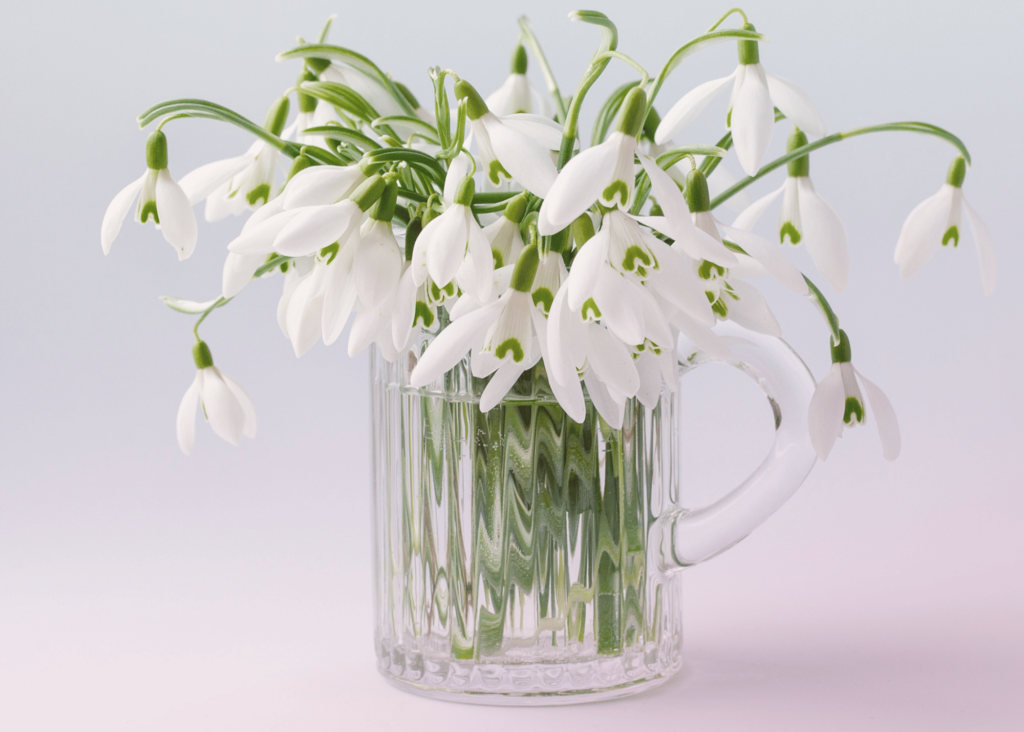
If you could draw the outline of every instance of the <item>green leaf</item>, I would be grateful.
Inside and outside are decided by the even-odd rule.
[[[364,152],[370,150],[380,149],[381,145],[369,137],[355,130],[335,124],[307,128],[301,132],[305,134],[322,136],[344,142],[358,148]]]
[[[205,100],[190,98],[165,101],[148,109],[138,116],[139,128],[144,128],[158,119],[174,116],[179,117],[189,117],[218,120],[232,124],[251,133],[291,157],[296,157],[299,153],[299,146],[294,143],[284,140],[243,116],[225,107]]]
[[[220,298],[201,303],[170,296],[160,296],[160,300],[171,309],[182,313],[195,315],[203,313],[211,309],[217,303]]]
[[[375,109],[359,94],[349,87],[335,82],[308,81],[302,83],[301,89],[310,95],[325,101],[362,120],[369,124],[379,116]]]
[[[674,148],[659,155],[657,159],[657,164],[663,169],[668,169],[683,159],[688,155],[695,155],[715,157],[720,158],[726,156],[729,152],[725,149],[717,146],[699,145],[693,145]]]
[[[409,115],[415,115],[415,111],[409,102],[386,73],[368,58],[352,50],[329,44],[320,43],[303,45],[278,55],[277,61],[298,58],[320,58],[343,63],[361,72],[381,85],[398,103]]]
[[[389,147],[371,151],[366,154],[368,158],[374,161],[383,163],[396,162],[403,162],[425,173],[441,186],[443,186],[446,174],[445,170],[434,157],[424,152],[408,148],[396,147]]]
[[[439,144],[437,137],[437,132],[436,128],[423,120],[417,117],[398,115],[380,117],[373,121],[370,126],[375,128],[380,125],[388,125],[391,123],[400,123],[414,128],[420,131],[420,134],[427,137],[429,141]]]

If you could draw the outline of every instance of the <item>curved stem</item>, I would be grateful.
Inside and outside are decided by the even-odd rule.
[[[608,51],[594,57],[594,61],[600,60],[604,58],[616,58],[623,61],[638,71],[641,75],[641,79],[638,85],[642,88],[646,86],[649,80],[649,74],[640,64],[627,55],[617,51]]]
[[[616,50],[617,44],[617,30],[614,24],[603,14],[596,11],[576,11],[570,15],[570,19],[597,25],[602,28],[602,43],[587,69],[571,102],[563,127],[563,137],[558,159],[557,167],[560,171],[572,156],[577,134],[578,119],[583,100],[587,92],[600,76],[610,61],[610,57],[603,57],[607,52]]]
[[[811,152],[846,139],[870,133],[894,131],[905,131],[934,136],[944,140],[955,146],[969,164],[971,159],[964,143],[952,133],[931,124],[919,122],[895,122],[859,128],[826,136],[815,142],[800,147],[772,161],[764,166],[754,175],[743,179],[732,186],[711,201],[711,209],[715,208],[735,194],[771,172],[795,159],[803,157]]]
[[[556,79],[537,38],[531,28],[529,20],[526,16],[521,16],[518,20],[523,42],[530,49],[541,68],[548,91],[554,100],[557,120],[563,122],[566,118],[567,111],[565,103],[558,86]]]
[[[191,117],[217,120],[232,124],[263,140],[290,157],[296,157],[300,151],[300,145],[284,140],[243,116],[225,107],[200,99],[175,99],[155,105],[145,111],[137,118],[140,128],[144,128],[156,120],[166,116],[176,119]]]
[[[292,260],[292,257],[280,255],[269,260],[258,268],[253,274],[252,279],[256,279],[270,271]],[[208,316],[215,310],[231,302],[234,298],[226,298],[222,296],[215,301],[211,306],[204,310],[194,325],[193,332],[198,342],[199,339],[198,332],[199,327]]]
[[[717,28],[728,18],[734,13],[738,13],[742,18],[745,25],[749,22],[745,13],[740,7],[734,7],[721,16],[719,20],[710,27],[707,32],[713,31]]]
[[[823,315],[828,325],[835,343],[838,343],[840,339],[839,332],[839,321],[833,310],[821,291],[805,274],[804,276],[805,282],[807,283],[809,290],[807,297],[816,305]]]
[[[762,41],[768,41],[767,37],[754,31],[730,29],[710,32],[689,41],[674,52],[656,79],[648,100],[648,112],[651,107],[665,80],[678,66],[686,57],[701,49],[719,42],[731,39]]]

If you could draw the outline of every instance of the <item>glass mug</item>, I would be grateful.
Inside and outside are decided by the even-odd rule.
[[[379,670],[394,686],[426,696],[473,703],[520,705],[566,704],[625,696],[661,684],[680,668],[682,647],[680,569],[710,559],[743,539],[793,494],[816,461],[805,421],[815,382],[805,364],[784,342],[723,322],[716,331],[730,338],[731,364],[758,382],[770,401],[775,418],[776,440],[772,451],[748,479],[718,501],[697,510],[681,507],[677,418],[682,408],[680,392],[665,392],[653,410],[629,400],[621,430],[611,430],[589,403],[582,425],[569,420],[550,393],[542,363],[525,373],[498,407],[484,414],[476,406],[483,382],[471,377],[467,360],[433,384],[416,390],[407,384],[416,357],[411,353],[389,364],[375,351],[371,357],[372,461],[374,536],[375,641]],[[679,376],[711,360],[684,339],[678,352]]]

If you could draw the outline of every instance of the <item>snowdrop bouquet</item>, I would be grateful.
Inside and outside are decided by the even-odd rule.
[[[820,287],[789,260],[790,248],[805,245],[821,278],[835,292],[846,288],[850,266],[843,223],[809,178],[813,153],[851,137],[879,132],[908,132],[939,137],[956,149],[941,190],[912,211],[897,239],[894,258],[904,279],[919,270],[940,248],[958,246],[965,210],[979,258],[985,293],[995,286],[995,260],[988,230],[962,195],[970,154],[957,136],[926,122],[892,122],[830,134],[808,96],[792,82],[770,75],[759,59],[765,37],[735,8],[701,35],[678,48],[654,77],[619,49],[615,25],[600,12],[577,11],[569,18],[598,27],[601,43],[571,96],[563,93],[528,22],[522,18],[508,79],[486,97],[474,87],[471,73],[433,67],[419,98],[362,54],[326,42],[330,21],[315,43],[302,42],[277,58],[301,63],[297,84],[273,102],[262,125],[211,102],[185,98],[157,104],[138,118],[143,128],[156,124],[146,143],[146,171],[114,197],[102,222],[101,244],[107,254],[132,207],[138,222],[152,222],[182,260],[193,254],[198,232],[194,207],[205,201],[205,219],[251,214],[227,248],[221,296],[206,302],[162,298],[174,310],[196,316],[195,378],[181,403],[176,426],[182,451],[192,451],[197,404],[216,434],[233,443],[255,435],[255,410],[243,388],[218,369],[198,327],[255,280],[276,280],[282,289],[277,320],[298,357],[320,340],[330,346],[346,331],[350,356],[374,345],[386,360],[413,354],[412,386],[430,384],[469,356],[473,377],[487,380],[478,401],[481,412],[494,408],[525,373],[542,363],[555,398],[570,418],[582,422],[588,399],[610,429],[619,429],[629,399],[651,407],[664,389],[675,389],[676,341],[681,333],[707,353],[728,355],[730,343],[716,334],[715,323],[725,319],[762,334],[780,335],[780,326],[754,282],[771,276],[821,310],[834,366],[816,388],[808,417],[814,448],[823,460],[842,431],[873,415],[888,460],[901,449],[896,416],[884,393],[852,367],[850,339]],[[170,172],[166,126],[187,117],[235,124],[255,138],[248,151],[199,167],[176,181]],[[720,41],[736,43],[739,63],[730,75],[701,84],[675,101],[659,96],[665,81],[688,56]],[[593,133],[585,140],[578,125],[592,86],[612,62],[627,64],[638,75],[598,105]],[[713,144],[690,144],[686,126],[729,88],[725,134]],[[778,173],[780,186],[726,224],[716,212],[751,183]],[[750,232],[781,196],[775,242]],[[764,158],[779,125],[788,133],[787,153],[773,160]],[[747,177],[730,182],[717,166],[733,154]],[[528,54],[541,69],[547,94],[536,90],[527,79]],[[735,15],[739,28],[722,27]]]

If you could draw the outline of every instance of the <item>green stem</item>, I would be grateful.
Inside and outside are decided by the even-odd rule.
[[[817,306],[822,313],[828,325],[835,343],[839,343],[839,321],[833,310],[820,290],[805,274],[804,276],[805,282],[807,283],[809,290],[807,297]]]
[[[571,158],[576,141],[578,119],[583,101],[587,92],[600,76],[610,62],[610,57],[603,55],[616,49],[618,37],[615,25],[603,14],[596,11],[576,11],[570,15],[570,19],[597,25],[602,28],[602,43],[592,60],[572,100],[564,122],[563,135],[557,166],[560,171]]]
[[[595,61],[605,58],[616,58],[625,62],[641,74],[641,79],[638,85],[642,88],[646,86],[649,80],[649,74],[640,64],[627,55],[617,51],[607,51],[594,58]]]
[[[811,152],[846,139],[870,133],[894,131],[906,131],[938,137],[948,142],[958,149],[969,164],[971,159],[969,153],[961,140],[950,132],[931,124],[919,122],[895,122],[859,128],[826,136],[817,141],[800,147],[772,161],[761,168],[757,173],[738,182],[711,201],[712,210],[737,193],[774,170],[785,165],[792,160],[803,157]]]
[[[532,30],[529,20],[526,16],[521,16],[518,21],[521,31],[523,42],[530,49],[541,68],[548,91],[554,100],[557,120],[562,122],[566,119],[567,111],[564,100],[559,89],[556,79],[538,40]]]
[[[222,296],[215,301],[211,306],[204,310],[194,325],[193,331],[197,341],[200,340],[198,333],[199,327],[208,316],[215,310],[229,303],[234,298],[226,298]],[[257,269],[253,275],[252,279],[256,279],[287,262],[291,261],[291,257],[279,255],[268,261]]]
[[[748,23],[748,19],[744,11],[738,7],[734,7],[721,16],[721,18],[709,28],[707,32],[713,31],[717,28],[729,17],[736,12],[742,17],[744,25]]]
[[[284,140],[243,116],[225,107],[200,99],[175,99],[158,104],[143,112],[138,118],[139,128],[144,128],[156,120],[166,116],[176,119],[190,117],[218,120],[232,124],[263,140],[290,157],[296,157],[300,151],[300,145]]]
[[[648,100],[648,111],[652,105],[666,79],[686,57],[705,47],[723,41],[731,39],[767,41],[767,37],[754,31],[742,30],[726,30],[709,32],[690,41],[682,46],[673,53],[656,79]]]

